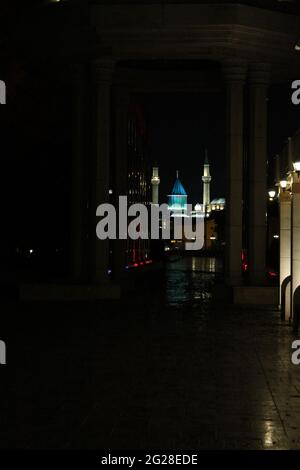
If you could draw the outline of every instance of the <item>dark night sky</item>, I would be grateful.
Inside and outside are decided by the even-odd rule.
[[[152,161],[159,165],[161,182],[160,191],[160,202],[166,202],[166,195],[170,193],[175,179],[176,170],[179,169],[179,175],[188,195],[188,203],[202,202],[202,182],[201,177],[203,173],[204,152],[207,147],[211,166],[212,182],[212,197],[224,196],[225,187],[224,183],[225,149],[224,99],[222,94],[158,94],[148,96],[145,101],[146,116],[148,117],[148,124],[150,128],[149,149]]]
[[[5,175],[11,173],[20,195],[18,221],[20,229],[14,232],[27,243],[32,239],[47,243],[67,236],[65,229],[67,224],[69,197],[69,162],[71,157],[70,136],[70,90],[65,77],[62,81],[54,64],[33,61],[28,52],[24,55],[24,51],[15,50],[8,51],[0,66],[1,78],[7,79],[8,93],[8,103],[1,113],[3,180],[2,213],[8,212],[11,218],[15,219],[15,213],[7,209],[7,195],[12,192]],[[157,162],[160,168],[161,184],[160,192],[161,202],[165,202],[174,182],[176,169],[180,171],[180,178],[188,194],[188,201],[194,204],[202,201],[202,173],[205,147],[207,148],[211,165],[212,183],[212,197],[220,197],[225,195],[225,111],[223,94],[170,94],[147,95],[143,98],[149,130],[149,149],[152,162]],[[296,107],[291,102],[291,81],[283,85],[271,87],[269,98],[269,160],[280,151],[285,141],[300,125],[300,106]],[[7,27],[0,33],[9,45],[9,25],[14,24],[17,16],[21,22],[22,15],[10,7],[11,3],[7,1],[2,11]]]
[[[271,86],[269,91],[268,112],[269,123],[268,140],[269,147],[268,150],[268,157],[271,165],[276,154],[280,153],[288,137],[293,135],[300,127],[300,106],[295,106],[291,101],[291,88],[292,80],[284,83]],[[299,77],[294,77],[294,79],[299,79]]]
[[[225,107],[224,94],[175,94],[148,95],[144,100],[150,135],[149,142],[152,162],[157,162],[160,169],[161,184],[160,189],[160,202],[165,202],[167,194],[171,191],[175,177],[176,169],[179,169],[180,178],[188,194],[188,202],[193,203],[202,202],[202,182],[201,178],[203,169],[204,151],[207,147],[210,162],[212,179],[211,188],[211,197],[225,197],[225,171],[226,167],[225,154]],[[269,93],[268,108],[269,112],[268,135],[268,158],[271,164],[275,155],[280,152],[285,142],[300,126],[300,106],[296,106],[291,103],[291,81],[283,84],[271,86]]]
[[[16,73],[18,78],[15,99],[4,108],[6,117],[12,112],[11,122],[3,123],[4,136],[7,143],[2,159],[12,171],[18,166],[17,186],[20,192],[22,205],[19,220],[22,231],[18,231],[18,236],[23,237],[26,242],[52,243],[66,236],[69,201],[69,184],[68,167],[71,153],[70,140],[70,89],[66,94],[61,84],[53,79],[57,72],[52,64],[50,75],[46,64],[34,67],[21,64],[21,69]],[[149,133],[149,150],[152,162],[157,162],[160,168],[161,185],[160,190],[160,201],[165,203],[174,183],[176,168],[180,173],[180,178],[188,194],[188,203],[202,202],[202,178],[204,150],[208,149],[212,178],[211,193],[212,197],[225,196],[225,110],[223,94],[168,94],[147,95],[143,97]],[[280,86],[273,86],[270,91],[269,100],[269,160],[282,148],[285,141],[300,125],[300,108],[291,104],[290,82]]]

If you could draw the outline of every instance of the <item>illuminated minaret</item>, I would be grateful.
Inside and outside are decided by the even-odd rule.
[[[211,180],[210,171],[210,167],[207,154],[207,149],[205,149],[205,150],[204,172],[202,177],[203,185],[203,202],[204,210],[206,210],[208,205],[210,204],[210,184]]]
[[[159,168],[155,166],[152,170],[152,176],[151,180],[152,188],[152,203],[155,204],[159,204],[159,186],[160,182],[159,173]]]

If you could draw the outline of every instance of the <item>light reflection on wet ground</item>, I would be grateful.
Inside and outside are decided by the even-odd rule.
[[[162,449],[300,449],[300,366],[293,366],[290,359],[292,338],[289,327],[280,321],[278,312],[244,308],[211,302],[210,298],[212,285],[222,266],[213,260],[189,257],[167,265],[164,271],[155,273],[119,302],[40,304],[23,305],[17,322],[13,322],[11,334],[22,353],[9,369],[13,376],[10,380],[10,415],[2,435],[0,430],[0,446],[35,448]],[[10,311],[6,318],[15,318],[15,311]]]
[[[165,293],[166,303],[171,306],[174,305],[179,305],[184,302],[203,301],[207,301],[211,299],[211,288],[215,278],[222,274],[222,261],[215,258],[186,257],[172,263],[167,263],[165,274],[166,283],[165,288]]]

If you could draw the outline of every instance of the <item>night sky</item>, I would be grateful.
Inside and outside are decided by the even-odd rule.
[[[52,65],[50,74],[48,64],[32,64],[28,61],[13,61],[7,64],[8,105],[2,111],[2,161],[6,170],[13,173],[18,168],[14,179],[20,198],[19,226],[23,229],[15,232],[19,243],[64,245],[68,240],[69,194],[70,190],[69,167],[71,156],[71,144],[70,133],[71,111],[70,88],[65,80],[56,80],[58,70]],[[208,149],[212,177],[211,192],[212,198],[225,196],[225,112],[224,93],[214,94],[170,94],[148,94],[143,97],[143,101],[149,136],[149,151],[151,162],[159,164],[161,181],[160,192],[160,202],[166,202],[173,185],[177,169],[188,196],[188,202],[194,204],[202,201],[202,174],[205,148]],[[289,136],[300,126],[300,109],[291,103],[290,82],[285,84],[271,87],[269,97],[269,156],[270,162]],[[8,189],[4,180],[2,190],[8,195],[11,191],[11,185]],[[2,202],[4,214],[7,208],[4,196]],[[7,215],[15,220],[15,215]]]
[[[160,169],[160,202],[166,202],[166,196],[171,190],[175,179],[176,169],[180,170],[179,175],[188,195],[188,202],[194,204],[202,201],[202,181],[204,154],[205,148],[207,148],[211,169],[212,180],[211,187],[211,198],[225,197],[225,172],[226,168],[225,151],[225,100],[224,93],[212,94],[170,94],[151,95],[144,98],[145,107],[149,130],[149,149],[152,162],[157,162]],[[285,142],[300,126],[300,108],[291,103],[291,81],[286,83],[270,86],[268,104],[268,155],[271,171],[273,160],[276,154],[280,152]]]
[[[8,231],[17,224],[14,233],[18,243],[32,244],[45,243],[61,244],[69,238],[67,233],[70,184],[69,171],[71,155],[71,144],[70,133],[71,111],[70,87],[67,71],[64,77],[62,68],[41,60],[37,61],[30,56],[30,51],[13,48],[9,51],[8,46],[13,44],[10,27],[13,23],[17,27],[17,21],[24,21],[23,11],[10,8],[11,2],[5,2],[2,11],[5,26],[1,33],[3,43],[7,49],[0,65],[1,78],[7,82],[7,105],[1,109],[2,150],[2,214],[6,215],[9,221],[1,235],[4,242],[13,240]],[[151,160],[159,165],[161,178],[160,201],[165,203],[172,188],[177,168],[188,195],[188,203],[202,202],[202,174],[205,148],[208,149],[212,177],[211,198],[225,196],[225,117],[224,94],[167,94],[145,95],[143,99],[149,136],[149,152]],[[272,86],[269,95],[269,145],[268,154],[269,162],[280,151],[286,140],[300,125],[300,108],[291,104],[291,81],[284,84]],[[19,214],[8,209],[8,200],[14,199],[14,194],[20,194],[15,204]],[[7,174],[13,174],[13,184],[8,184]]]
[[[166,202],[166,195],[170,193],[175,179],[176,172],[178,168],[180,179],[188,195],[188,202],[194,204],[202,201],[202,179],[205,147],[207,148],[211,169],[212,180],[211,191],[212,197],[224,197],[225,186],[224,182],[225,154],[225,133],[224,98],[222,94],[212,94],[207,95],[203,94],[161,94],[151,95],[146,98],[145,107],[149,128],[149,149],[152,161],[157,163],[160,169],[161,184],[160,189],[160,202]]]
[[[276,154],[281,152],[282,149],[288,138],[294,134],[300,127],[300,106],[295,106],[291,101],[291,85],[293,80],[281,84],[273,85],[269,89],[268,112],[268,157],[271,164]],[[295,81],[298,77],[294,77]]]

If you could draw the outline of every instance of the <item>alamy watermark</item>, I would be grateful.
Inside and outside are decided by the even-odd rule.
[[[291,86],[292,90],[296,90],[292,92],[291,100],[294,105],[299,105],[300,103],[300,80],[294,80]]]
[[[6,85],[4,81],[0,80],[0,104],[6,104]]]
[[[5,365],[6,363],[6,345],[4,341],[0,340],[0,365]]]
[[[295,350],[292,354],[291,359],[292,364],[295,365],[300,365],[300,340],[294,340],[292,344],[292,349],[296,349]]]
[[[6,345],[4,341],[0,340],[0,365],[5,365],[6,363]],[[0,80],[0,104],[6,104],[6,86],[4,81]]]
[[[111,203],[103,203],[98,206],[95,215],[101,218],[96,227],[96,234],[99,240],[112,239],[125,239],[129,238],[133,240],[141,239],[164,240],[168,240],[172,238],[178,240],[185,240],[185,250],[200,250],[204,244],[204,218],[193,216],[191,204],[187,204],[183,210],[170,210],[167,204],[163,204],[159,205],[151,204],[150,207],[140,203],[136,203],[128,206],[127,201],[127,196],[119,196],[119,204],[117,209]]]

